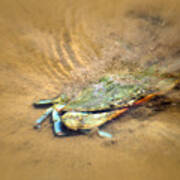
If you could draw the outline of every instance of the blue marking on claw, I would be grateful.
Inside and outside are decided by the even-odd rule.
[[[62,135],[63,133],[62,134],[61,123],[62,125],[61,119],[58,112],[55,110],[53,110],[52,117],[54,124],[54,131],[56,135]]]
[[[112,135],[109,133],[104,131],[98,130],[98,134],[103,137],[108,138],[112,138]]]

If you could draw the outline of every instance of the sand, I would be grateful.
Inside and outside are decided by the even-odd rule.
[[[129,112],[103,128],[114,135],[112,140],[104,139],[97,136],[77,136],[62,138],[54,138],[49,121],[45,122],[42,129],[37,131],[32,128],[36,119],[43,113],[44,109],[36,109],[32,106],[33,102],[39,99],[54,97],[65,91],[69,96],[73,96],[84,87],[95,81],[104,74],[111,72],[130,72],[154,65],[162,72],[169,73],[178,76],[180,71],[180,49],[179,44],[180,40],[179,33],[180,28],[179,17],[179,4],[177,0],[172,1],[158,0],[152,2],[139,0],[133,1],[100,0],[87,1],[79,0],[75,1],[69,0],[39,1],[31,0],[27,1],[17,0],[0,0],[0,75],[1,79],[0,84],[1,120],[0,133],[0,173],[3,180],[17,179],[36,180],[53,180],[58,179],[67,180],[71,179],[86,180],[112,179],[131,180],[159,180],[180,179],[180,96],[179,89],[173,90],[166,95],[171,102],[167,107],[163,104],[157,106],[163,106],[162,110],[155,111],[147,107],[141,107],[134,112]]]

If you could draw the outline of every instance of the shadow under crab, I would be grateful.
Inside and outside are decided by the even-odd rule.
[[[47,117],[51,115],[53,124],[54,134],[57,136],[64,136],[80,134],[86,134],[96,129],[99,135],[104,137],[111,138],[112,135],[97,128],[112,120],[116,118],[125,112],[130,108],[136,106],[145,102],[149,100],[153,97],[165,93],[169,90],[173,88],[177,83],[177,79],[173,77],[169,76],[169,77],[152,72],[149,70],[143,72],[131,74],[110,74],[103,77],[97,82],[89,86],[81,91],[77,96],[70,100],[64,93],[58,97],[52,99],[46,100],[41,100],[35,103],[35,107],[42,106],[51,105],[41,117],[36,121],[35,128],[40,128],[42,123]],[[63,131],[64,128],[69,131]]]

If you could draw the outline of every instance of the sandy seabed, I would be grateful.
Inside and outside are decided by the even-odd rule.
[[[36,131],[32,128],[36,119],[43,113],[44,109],[36,109],[32,106],[33,102],[39,99],[56,97],[60,92],[65,92],[72,97],[82,88],[95,81],[104,74],[114,72],[130,72],[154,65],[158,67],[160,71],[178,76],[180,71],[180,62],[179,11],[180,3],[176,0],[172,1],[158,0],[152,2],[139,0],[133,1],[100,0],[96,1],[70,0],[38,1],[32,0],[24,1],[0,0],[0,74],[1,78],[0,85],[1,118],[0,135],[0,179],[5,180],[15,179],[36,180],[55,180],[59,179],[66,180],[70,179],[87,180],[111,179],[132,180],[176,180],[180,179],[180,93],[178,87],[165,95],[171,103],[167,106],[155,112],[147,107],[141,107],[132,112],[125,114],[103,128],[114,135],[112,140],[104,139],[95,135],[91,136],[84,135],[62,138],[54,138],[50,124],[47,120],[40,131]]]

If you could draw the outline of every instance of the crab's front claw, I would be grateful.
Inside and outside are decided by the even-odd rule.
[[[51,114],[53,110],[52,106],[51,108],[48,108],[44,114],[37,120],[35,125],[34,126],[35,129],[37,129],[41,128],[41,125],[50,114]]]

